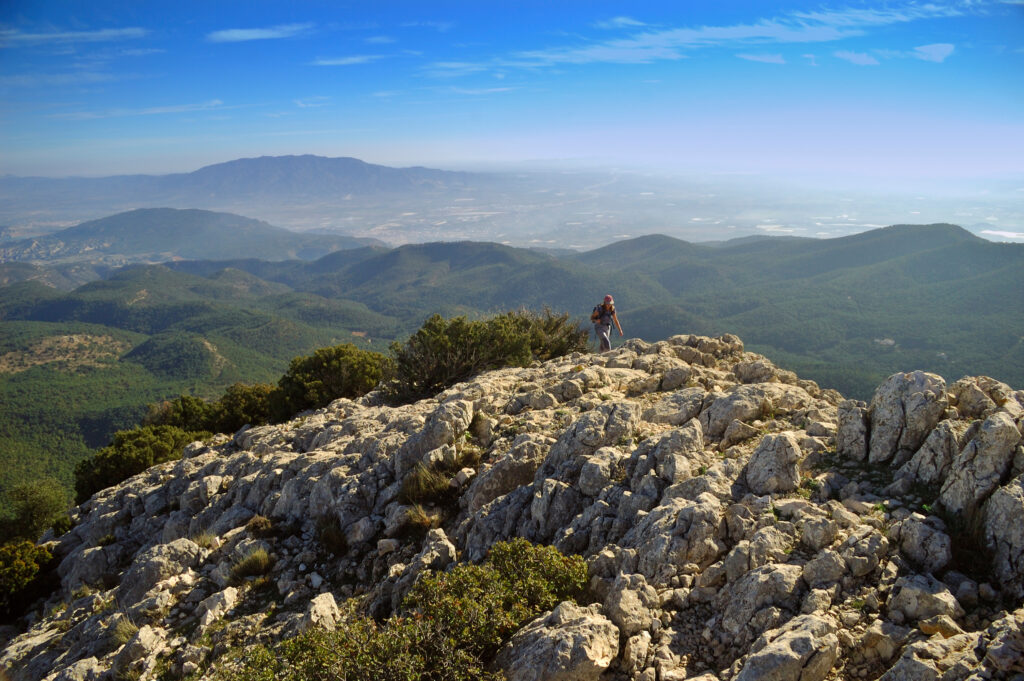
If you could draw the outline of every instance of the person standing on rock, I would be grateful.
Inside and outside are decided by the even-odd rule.
[[[595,332],[598,337],[600,345],[600,353],[611,349],[610,333],[612,322],[620,333],[620,337],[624,335],[616,313],[613,297],[610,295],[606,295],[602,304],[595,307],[591,315],[591,320],[594,325]]]

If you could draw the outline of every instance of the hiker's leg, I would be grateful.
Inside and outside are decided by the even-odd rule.
[[[600,351],[603,352],[611,349],[610,334],[611,326],[599,325],[597,327],[600,344]]]

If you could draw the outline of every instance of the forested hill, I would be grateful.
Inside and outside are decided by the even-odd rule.
[[[0,479],[52,475],[68,481],[71,466],[93,447],[105,445],[114,430],[136,424],[150,402],[184,393],[214,397],[235,381],[274,382],[292,358],[326,345],[349,342],[384,350],[390,340],[402,340],[432,314],[478,316],[521,307],[567,311],[583,319],[606,292],[614,295],[626,336],[653,341],[681,332],[709,335],[736,332],[751,350],[847,396],[866,399],[883,379],[896,371],[925,369],[953,381],[965,375],[987,375],[1015,386],[1024,383],[1024,246],[986,242],[953,225],[894,226],[835,240],[762,238],[715,244],[693,244],[662,236],[648,236],[569,256],[475,242],[417,244],[390,249],[377,246],[338,251],[313,261],[244,259],[180,261],[112,270],[17,265],[27,280],[0,289],[0,463]],[[74,276],[104,277],[66,293],[42,284],[72,281]]]

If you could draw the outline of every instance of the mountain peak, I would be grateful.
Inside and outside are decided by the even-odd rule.
[[[513,679],[572,674],[574,679],[651,678],[655,675],[823,679],[833,672],[860,679],[930,665],[999,674],[1016,653],[1024,614],[1024,476],[1010,478],[1011,461],[1020,444],[1024,394],[988,378],[965,378],[952,385],[922,370],[891,375],[878,389],[869,407],[780,369],[733,337],[676,336],[654,344],[636,340],[605,354],[574,354],[530,367],[490,371],[415,404],[385,407],[377,393],[337,401],[285,424],[252,428],[186,447],[181,460],[161,464],[97,494],[76,511],[74,529],[49,544],[60,560],[58,587],[28,631],[12,639],[0,656],[13,681],[77,674],[86,663],[97,677],[108,669],[150,680],[158,669],[209,677],[237,662],[224,652],[310,636],[308,629],[357,627],[356,611],[382,621],[390,614],[415,615],[403,598],[420,578],[483,559],[497,543],[517,537],[583,557],[588,566],[587,608],[565,602],[505,638],[494,664]],[[952,517],[975,512],[979,529],[968,537],[933,514],[938,509]],[[414,492],[410,480],[425,470],[444,476],[442,492]],[[125,618],[135,623],[123,647],[109,645],[103,633]],[[584,641],[572,657],[561,655],[568,641]],[[337,603],[355,598],[346,617],[339,617]],[[1009,472],[998,479],[980,474],[995,467]],[[857,653],[879,648],[886,640],[886,655]],[[72,595],[95,589],[87,601]]]

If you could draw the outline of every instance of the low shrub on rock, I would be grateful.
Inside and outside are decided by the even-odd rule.
[[[118,483],[157,464],[179,459],[185,445],[210,436],[210,432],[189,432],[173,426],[145,426],[131,430],[116,432],[112,444],[99,450],[95,455],[79,462],[75,470],[76,503],[81,503],[98,491]]]
[[[503,313],[488,320],[472,321],[462,316],[447,320],[434,314],[403,344],[393,343],[391,349],[394,360],[391,372],[383,386],[386,396],[394,403],[410,402],[434,395],[448,387],[484,371],[509,366],[525,366],[535,359],[543,360],[586,349],[588,334],[577,322],[571,321],[568,315],[555,315],[549,309],[540,314],[524,310]]]
[[[17,611],[24,601],[32,599],[27,593],[33,583],[39,577],[42,567],[51,560],[52,556],[46,548],[27,540],[6,542],[0,546],[0,620],[5,620]]]
[[[354,398],[365,394],[374,388],[381,379],[390,360],[380,353],[360,349],[350,343],[316,350],[312,355],[293,359],[287,372],[280,378],[277,388],[271,396],[271,408],[273,419],[284,420],[303,410],[322,407],[339,398]]]
[[[588,577],[585,563],[579,556],[564,556],[552,547],[534,546],[523,539],[496,544],[487,560],[481,565],[461,564],[447,572],[424,575],[407,596],[401,613],[380,624],[358,613],[355,600],[344,605],[336,630],[311,629],[272,648],[259,647],[245,651],[240,664],[230,665],[215,678],[224,680],[337,681],[364,679],[378,681],[411,681],[425,679],[440,681],[498,680],[503,676],[487,670],[499,648],[527,621],[564,600],[572,600],[582,595]]]

